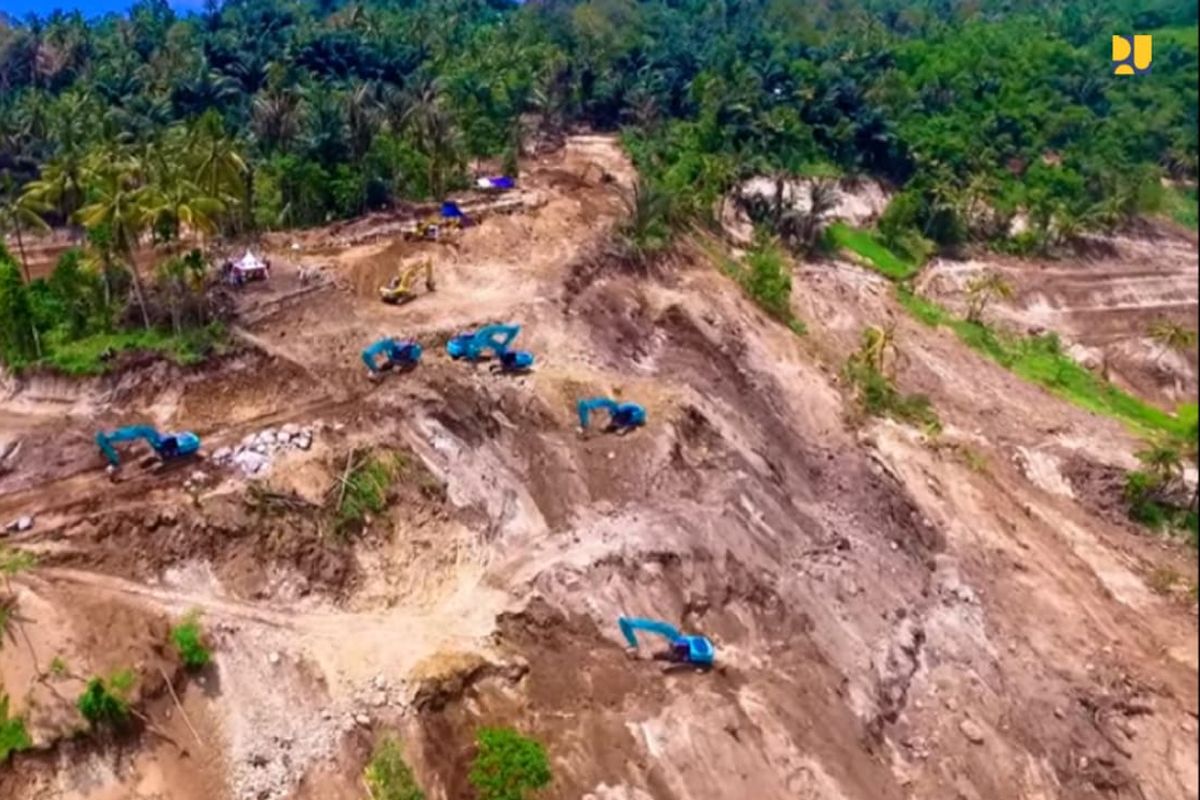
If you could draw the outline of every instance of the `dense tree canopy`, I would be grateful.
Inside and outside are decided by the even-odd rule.
[[[53,202],[61,223],[87,201],[80,165],[94,153],[123,147],[143,155],[208,114],[249,168],[232,205],[242,205],[238,225],[305,224],[410,197],[434,196],[461,182],[468,158],[501,155],[518,145],[523,119],[551,132],[573,123],[643,131],[642,155],[662,164],[668,181],[715,186],[752,171],[869,173],[920,189],[925,223],[941,199],[986,197],[1004,206],[1046,206],[1081,214],[1106,201],[1119,210],[1133,203],[1143,183],[1159,176],[1194,177],[1197,165],[1195,4],[1180,0],[1158,2],[850,0],[803,4],[780,0],[586,0],[545,0],[521,5],[488,0],[227,0],[198,15],[179,17],[161,0],[138,0],[127,15],[93,20],[62,13],[0,23],[0,165],[16,187],[34,180],[54,184]],[[1108,61],[1112,33],[1159,31],[1152,74],[1140,79],[1113,78]]]
[[[555,139],[574,126],[621,131],[647,184],[645,210],[663,209],[664,222],[706,217],[737,181],[754,174],[875,176],[900,190],[879,226],[888,243],[914,254],[975,239],[1013,246],[1010,222],[1019,212],[1027,218],[1018,246],[1041,246],[1090,227],[1110,226],[1161,203],[1163,178],[1194,183],[1197,171],[1196,4],[1189,0],[543,0],[210,0],[202,14],[179,16],[162,0],[137,0],[126,14],[87,20],[76,13],[0,20],[0,223],[21,262],[24,236],[48,225],[69,226],[89,243],[86,265],[65,268],[94,278],[84,295],[61,294],[75,330],[91,319],[128,317],[113,293],[131,289],[142,325],[154,324],[140,275],[127,269],[139,244],[155,241],[169,251],[180,239],[318,223],[408,199],[432,199],[465,184],[472,159],[493,158],[510,168],[533,138]],[[1154,33],[1153,71],[1139,77],[1113,77],[1109,57],[1113,33]],[[179,263],[165,280],[173,297],[181,284]],[[35,353],[40,343],[21,339],[5,347]]]

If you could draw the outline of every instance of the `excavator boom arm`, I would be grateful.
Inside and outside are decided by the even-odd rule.
[[[156,453],[160,451],[162,439],[157,430],[151,426],[142,425],[124,427],[110,433],[101,432],[97,434],[96,439],[97,444],[108,462],[115,467],[119,465],[119,455],[113,445],[123,442],[144,439]]]
[[[597,397],[579,401],[577,405],[577,410],[581,427],[585,429],[588,427],[590,416],[593,411],[601,409],[608,411],[610,417],[615,414],[618,408],[618,403],[610,398],[600,397]]]
[[[641,618],[620,617],[618,621],[621,632],[630,647],[637,647],[636,631],[640,630],[659,635],[665,638],[671,643],[678,641],[681,637],[679,630],[665,622]]]
[[[496,357],[502,357],[508,350],[509,346],[520,332],[520,325],[493,325],[481,329],[476,335],[473,345],[475,358],[488,350],[492,351]]]

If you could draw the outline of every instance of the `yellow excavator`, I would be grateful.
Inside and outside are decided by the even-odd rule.
[[[413,285],[417,277],[423,272],[426,290],[431,292],[435,290],[432,260],[427,259],[406,266],[402,265],[387,286],[380,287],[380,294],[383,302],[391,304],[403,304],[415,299],[416,295]]]
[[[446,239],[450,239],[466,225],[471,223],[456,203],[448,201],[442,203],[440,212],[417,221],[412,227],[404,232],[405,238],[409,240],[419,240],[442,241]]]

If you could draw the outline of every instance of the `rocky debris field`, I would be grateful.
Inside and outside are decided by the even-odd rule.
[[[220,448],[213,453],[212,461],[219,466],[232,466],[248,477],[269,474],[276,456],[291,451],[307,451],[312,447],[315,430],[313,426],[302,426],[292,423],[288,423],[278,428],[268,428],[246,435],[237,446]]]

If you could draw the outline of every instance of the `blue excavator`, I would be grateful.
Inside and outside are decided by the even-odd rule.
[[[510,345],[520,332],[520,325],[489,325],[478,330],[459,333],[447,342],[447,352],[452,359],[465,359],[472,362],[477,361],[489,351],[496,357],[497,362],[494,368],[502,372],[521,373],[529,371],[534,363],[534,355],[526,351],[510,349]]]
[[[599,410],[607,411],[609,420],[606,430],[624,434],[637,427],[644,425],[646,421],[646,411],[640,404],[630,402],[622,403],[607,397],[595,397],[578,401],[577,408],[581,430],[585,432],[588,428],[591,412]]]
[[[98,432],[95,440],[108,464],[109,472],[115,472],[120,466],[120,457],[114,445],[141,439],[145,440],[162,463],[176,461],[196,454],[200,446],[200,438],[193,433],[185,432],[170,434],[160,434],[152,425],[136,425],[123,427],[111,432]]]
[[[416,341],[391,338],[384,338],[375,342],[362,351],[362,359],[368,370],[368,377],[373,380],[379,379],[383,372],[393,369],[408,370],[416,366],[422,356],[422,348]],[[381,354],[384,358],[382,365],[377,361]]]
[[[675,627],[665,622],[650,619],[626,617],[622,616],[618,621],[621,632],[632,651],[636,651],[638,644],[636,634],[638,630],[662,636],[668,641],[669,650],[658,657],[674,663],[689,664],[703,668],[712,667],[715,656],[715,648],[710,640],[701,635],[684,635]]]

